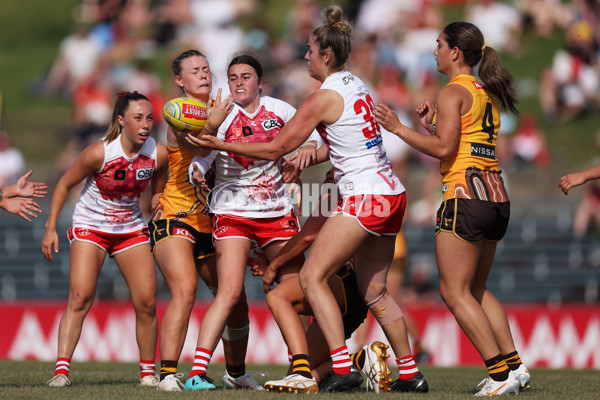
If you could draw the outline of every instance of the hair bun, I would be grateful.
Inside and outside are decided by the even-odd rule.
[[[352,34],[352,28],[349,22],[343,19],[343,11],[341,7],[336,5],[332,5],[326,9],[324,19],[324,23],[328,26],[348,35]]]

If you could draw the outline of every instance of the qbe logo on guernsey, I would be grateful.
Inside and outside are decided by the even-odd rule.
[[[140,169],[136,170],[136,180],[143,180],[147,179],[151,177],[153,173],[153,169],[152,168],[149,168],[145,169]]]

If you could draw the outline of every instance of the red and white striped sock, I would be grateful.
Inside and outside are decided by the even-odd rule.
[[[207,369],[213,354],[210,350],[198,347],[196,348],[194,360],[192,369],[190,373],[189,378],[202,374],[205,375],[207,374]]]
[[[70,366],[70,358],[62,357],[58,357],[56,363],[54,376],[61,374],[66,375],[67,377],[69,376]]]
[[[291,365],[292,361],[292,358],[293,356],[289,349],[288,350],[288,361]]]
[[[141,378],[143,378],[146,376],[151,376],[155,375],[155,361],[153,360],[146,360],[140,359],[140,364]]]
[[[408,356],[401,359],[396,359],[399,369],[399,380],[409,380],[413,378],[419,370],[414,360],[413,354]]]
[[[333,372],[339,374],[344,375],[349,373],[351,368],[352,363],[349,354],[348,350],[346,345],[345,345],[337,349],[330,352],[333,366]]]

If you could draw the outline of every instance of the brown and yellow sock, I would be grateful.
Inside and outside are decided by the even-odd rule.
[[[364,349],[361,348],[358,352],[350,354],[350,358],[351,360],[353,365],[361,371],[363,370],[365,359],[365,353]]]
[[[177,373],[177,369],[178,363],[177,361],[163,360],[161,360],[160,377],[160,381],[164,380],[164,378],[168,375]]]
[[[313,378],[311,371],[309,359],[307,355],[303,354],[297,354],[292,356],[292,369],[291,373],[300,375],[309,379]]]
[[[487,368],[490,378],[496,381],[503,381],[507,380],[510,370],[507,365],[502,355],[498,353],[498,355],[488,360],[485,360],[484,362]]]
[[[517,370],[522,364],[522,362],[519,355],[517,351],[515,351],[505,355],[503,355],[504,359],[507,364],[508,368],[513,371]]]

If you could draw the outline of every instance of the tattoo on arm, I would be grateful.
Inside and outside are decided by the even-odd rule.
[[[3,196],[4,188],[0,187],[0,204],[2,204],[3,200]]]

